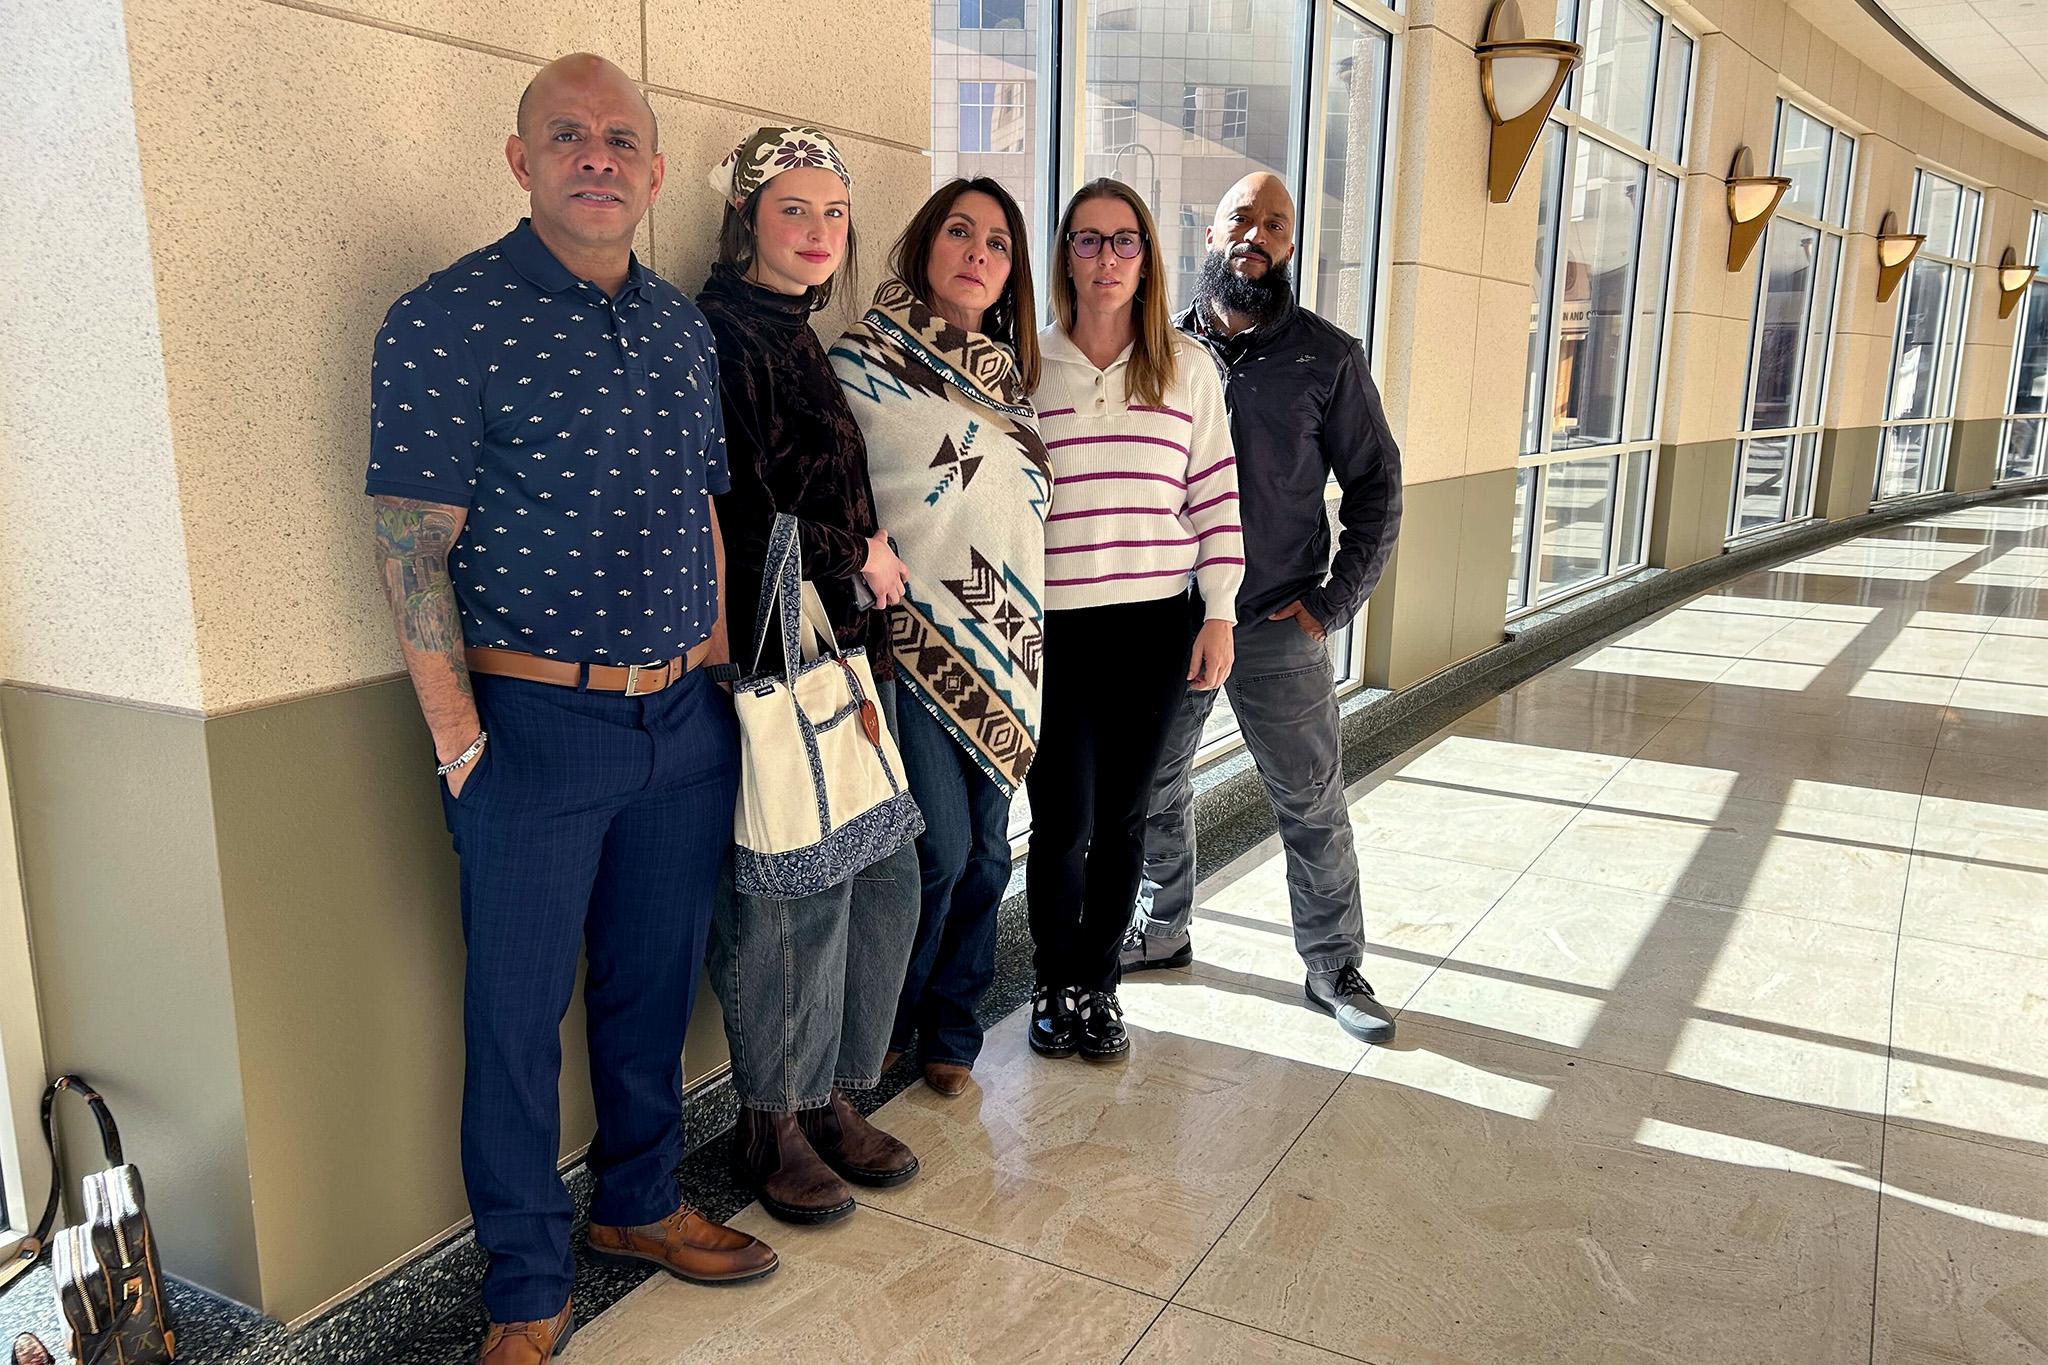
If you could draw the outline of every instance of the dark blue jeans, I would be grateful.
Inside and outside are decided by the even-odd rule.
[[[983,1030],[974,1012],[994,977],[997,915],[1011,869],[1008,827],[1011,799],[975,762],[964,745],[906,688],[898,688],[899,739],[909,785],[927,824],[917,844],[921,886],[920,917],[890,1042],[891,1051],[907,1051],[915,1037],[921,1061],[973,1065],[983,1044]]]
[[[674,1174],[681,1156],[681,1052],[706,939],[713,887],[731,832],[738,781],[738,729],[728,696],[698,673],[653,695],[629,698],[478,674],[472,678],[488,744],[458,798],[442,798],[460,864],[461,909],[467,952],[464,1001],[466,1058],[462,1116],[462,1166],[478,1239],[490,1258],[482,1297],[493,1321],[545,1320],[559,1311],[572,1288],[571,1199],[558,1175],[560,1026],[573,996],[579,953],[586,954],[585,1009],[597,1132],[587,1159],[596,1181],[590,1218],[603,1224],[634,1225],[666,1218],[680,1202]]]

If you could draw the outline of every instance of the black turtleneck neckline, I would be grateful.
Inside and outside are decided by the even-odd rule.
[[[793,328],[806,325],[812,312],[817,291],[811,288],[800,295],[789,295],[746,279],[740,270],[724,261],[713,264],[703,292],[723,299],[736,306],[773,323]]]

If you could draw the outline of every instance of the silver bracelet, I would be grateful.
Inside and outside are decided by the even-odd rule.
[[[487,740],[487,731],[480,729],[479,734],[463,752],[453,760],[436,768],[436,775],[444,777],[472,762],[482,752]]]

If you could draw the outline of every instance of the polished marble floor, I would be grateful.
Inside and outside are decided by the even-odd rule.
[[[1194,967],[1125,983],[1136,1047],[1120,1066],[1034,1058],[1017,1017],[997,1027],[969,1092],[951,1101],[914,1086],[880,1113],[925,1159],[923,1175],[828,1230],[793,1230],[748,1209],[739,1220],[783,1250],[784,1270],[760,1285],[722,1293],[651,1279],[580,1331],[568,1360],[626,1365],[695,1361],[1524,1362],[2048,1362],[2048,497],[1894,525],[1723,586],[1589,649],[1460,719],[1352,789],[1372,948],[1365,971],[1401,1016],[1397,1042],[1368,1050],[1302,1004],[1277,841],[1254,848],[1203,885]]]

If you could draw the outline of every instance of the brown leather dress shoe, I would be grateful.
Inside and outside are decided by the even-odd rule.
[[[659,1223],[630,1227],[590,1224],[587,1234],[588,1249],[600,1257],[646,1261],[691,1284],[722,1285],[752,1281],[772,1273],[779,1264],[777,1254],[761,1240],[707,1219],[686,1203]]]
[[[856,1208],[852,1192],[823,1160],[807,1139],[795,1114],[764,1112],[742,1107],[733,1138],[733,1166],[736,1177],[753,1191],[767,1212],[784,1221],[807,1224],[829,1223],[849,1215]]]
[[[928,1086],[943,1096],[954,1097],[964,1092],[971,1077],[971,1068],[951,1063],[931,1062],[924,1065],[923,1076]]]
[[[479,1365],[543,1365],[565,1350],[574,1329],[571,1304],[566,1303],[560,1312],[550,1320],[490,1324],[480,1350]]]
[[[919,1170],[919,1160],[905,1144],[879,1129],[858,1113],[843,1091],[834,1088],[826,1107],[802,1111],[797,1119],[812,1148],[825,1163],[850,1182],[873,1187],[890,1187],[911,1180]]]

